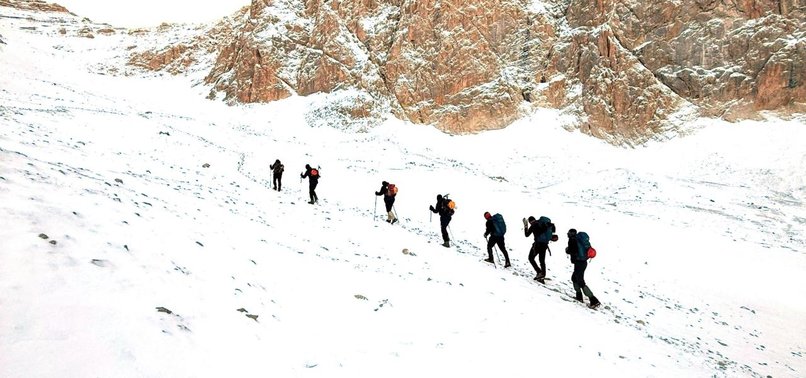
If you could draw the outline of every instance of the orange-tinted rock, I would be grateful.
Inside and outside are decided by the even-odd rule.
[[[9,7],[22,10],[27,10],[49,12],[56,12],[72,14],[64,7],[57,4],[39,0],[0,0],[0,6]]]
[[[711,115],[733,120],[757,116],[759,110],[773,110],[783,114],[800,111],[806,101],[804,41],[806,37],[805,15],[796,0],[740,0],[732,2],[713,0],[662,0],[650,2],[604,0],[536,3],[528,0],[489,1],[431,0],[253,0],[250,7],[231,19],[228,32],[144,54],[131,63],[151,69],[178,72],[197,61],[186,58],[199,48],[217,56],[205,80],[212,87],[210,98],[222,97],[229,102],[272,102],[295,94],[306,95],[350,89],[365,93],[358,111],[344,111],[356,117],[390,112],[411,122],[431,124],[445,131],[459,133],[504,127],[535,107],[555,107],[579,116],[579,130],[618,143],[640,143],[687,121],[680,116]]]

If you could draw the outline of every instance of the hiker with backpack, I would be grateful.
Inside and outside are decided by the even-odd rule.
[[[502,252],[505,258],[505,268],[510,267],[510,262],[507,250],[505,249],[504,235],[506,231],[506,226],[502,215],[497,213],[493,216],[489,212],[485,212],[484,217],[486,220],[486,229],[484,235],[486,239],[488,235],[490,236],[487,242],[488,259],[483,261],[494,263],[492,249],[495,244]]]
[[[569,229],[567,234],[568,238],[568,244],[566,248],[566,252],[570,257],[571,262],[574,266],[574,270],[571,278],[575,291],[575,299],[580,302],[584,303],[582,293],[589,298],[589,303],[588,307],[593,308],[600,306],[600,302],[593,294],[585,282],[584,275],[587,265],[588,259],[595,256],[595,250],[591,247],[587,233],[583,232],[578,232],[574,229]]]
[[[309,180],[309,191],[310,201],[307,203],[312,204],[318,202],[318,197],[315,192],[315,189],[318,183],[320,176],[317,168],[312,168],[309,164],[305,164],[306,171],[300,175],[301,179],[308,178]]]
[[[397,193],[397,188],[395,184],[391,184],[386,181],[383,181],[380,190],[374,193],[377,197],[383,195],[384,202],[387,213],[387,218],[386,222],[392,224],[396,223],[398,220],[396,216],[393,211],[393,206],[395,201],[395,197]]]
[[[440,217],[440,222],[442,237],[444,241],[443,246],[447,248],[450,247],[450,240],[447,228],[454,213],[455,203],[451,200],[446,197],[448,196],[437,195],[437,201],[436,206],[429,206],[429,209],[434,213],[438,213]]]
[[[529,253],[528,258],[529,262],[536,271],[536,275],[534,279],[541,283],[545,283],[544,281],[547,271],[545,260],[546,251],[549,249],[548,244],[552,239],[553,234],[556,230],[554,225],[548,217],[542,216],[537,220],[531,215],[528,219],[524,218],[523,220],[525,236],[534,235],[534,242]],[[539,256],[540,266],[538,266],[534,259]]]
[[[273,190],[281,191],[281,187],[282,175],[284,171],[284,167],[278,158],[274,163],[270,165],[270,169],[272,169],[273,185]]]

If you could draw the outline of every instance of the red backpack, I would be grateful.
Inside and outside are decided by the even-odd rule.
[[[316,169],[311,169],[310,176],[313,177],[318,177],[319,175],[318,170]]]
[[[393,197],[397,194],[398,190],[398,189],[395,184],[389,184],[387,187],[387,195]]]

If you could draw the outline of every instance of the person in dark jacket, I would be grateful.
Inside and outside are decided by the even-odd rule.
[[[318,202],[318,197],[315,192],[315,189],[318,183],[318,180],[320,177],[317,169],[314,169],[308,164],[305,165],[306,171],[299,176],[302,178],[309,178],[309,191],[310,201],[307,203],[312,204]]]
[[[272,169],[273,185],[273,190],[281,191],[281,187],[282,175],[284,171],[284,167],[278,158],[274,163],[270,165],[270,169]]]
[[[377,197],[383,195],[384,202],[387,213],[387,222],[393,224],[397,222],[398,220],[396,216],[392,210],[395,200],[396,193],[391,193],[391,190],[387,181],[383,181],[380,190],[374,193]]]
[[[594,296],[592,292],[586,284],[584,279],[584,275],[587,265],[587,251],[582,251],[576,239],[577,231],[570,228],[567,234],[568,240],[568,244],[566,248],[566,252],[569,256],[574,268],[571,279],[575,290],[575,299],[580,302],[583,302],[583,292],[589,299],[589,308],[595,308],[600,305],[600,301]]]
[[[548,241],[543,236],[546,232],[549,226],[548,224],[540,223],[531,215],[528,219],[528,224],[526,218],[523,219],[525,236],[534,235],[534,242],[528,256],[528,260],[536,272],[535,280],[544,283],[544,279],[547,271],[546,268],[545,257],[548,246]],[[539,268],[534,259],[539,256],[540,267]]]
[[[443,246],[446,247],[450,247],[450,241],[449,234],[447,228],[451,220],[454,210],[448,206],[449,199],[445,198],[441,195],[437,195],[436,199],[437,199],[436,207],[430,205],[429,208],[433,213],[438,213],[440,217],[440,222],[442,237],[444,241]]]
[[[487,262],[494,263],[492,250],[493,246],[497,244],[498,247],[502,252],[505,258],[505,263],[504,267],[510,267],[510,262],[505,245],[504,235],[498,235],[493,222],[492,216],[489,212],[485,212],[484,217],[486,220],[486,229],[484,235],[486,239],[488,235],[490,236],[487,242],[488,259],[484,260]]]

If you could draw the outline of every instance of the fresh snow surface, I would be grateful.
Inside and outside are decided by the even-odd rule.
[[[806,375],[806,169],[806,131],[802,120],[729,124],[703,119],[688,136],[626,150],[560,127],[561,116],[552,111],[540,111],[506,129],[467,136],[453,136],[393,119],[360,133],[307,125],[305,112],[327,100],[327,96],[296,97],[265,105],[229,106],[202,98],[205,91],[183,77],[119,77],[97,74],[88,67],[110,55],[100,35],[93,41],[19,29],[30,21],[14,18],[0,24],[0,50],[0,377],[438,377],[588,377],[675,377],[746,376],[801,377]],[[599,254],[589,265],[585,280],[604,305],[593,311],[572,300],[571,267],[563,251],[567,228],[587,231]],[[530,215],[552,217],[561,238],[547,259],[550,282],[536,283],[526,258],[532,239],[522,236],[521,219]],[[506,270],[483,262],[484,211],[503,214],[508,223],[507,244],[514,266]],[[437,193],[448,193],[459,204],[451,226],[455,246],[442,248],[437,219],[427,211]],[[397,225],[383,223],[382,201],[373,195],[383,179],[399,185]],[[297,177],[306,163],[321,167],[318,205],[307,205],[307,185]],[[268,165],[278,158],[286,165],[283,192],[271,191]]]
[[[162,23],[194,23],[211,22],[230,14],[245,6],[249,6],[252,0],[227,0],[205,1],[201,3],[197,0],[149,0],[127,1],[93,0],[60,0],[56,3],[64,6],[72,12],[91,19],[96,22],[110,23],[117,26],[130,27],[149,27],[156,26]]]

